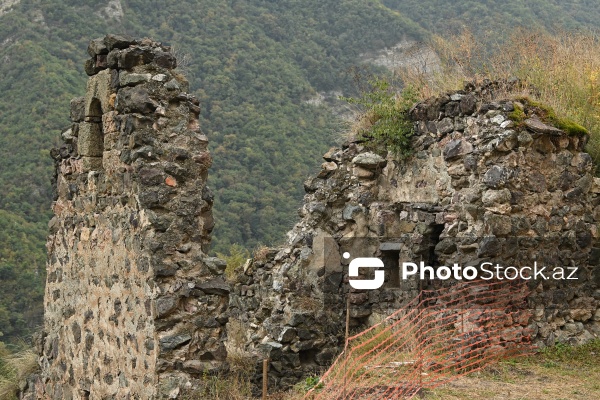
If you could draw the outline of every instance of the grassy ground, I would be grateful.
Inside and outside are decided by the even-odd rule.
[[[465,400],[470,399],[535,400],[600,399],[600,339],[594,342],[580,347],[570,347],[561,345],[532,356],[514,359],[499,363],[482,371],[456,380],[426,393],[425,400]]]
[[[560,344],[531,356],[512,359],[495,364],[481,371],[458,379],[432,390],[427,390],[424,395],[424,400],[474,400],[485,399],[508,400],[580,400],[600,399],[600,338],[583,346],[575,347]],[[20,381],[35,368],[35,354],[30,350],[24,350],[16,354],[0,357],[0,373],[0,399],[12,399]],[[228,379],[211,380],[210,390],[203,392],[203,396],[193,396],[183,398],[208,398],[218,400],[242,400],[251,398],[246,394],[250,389],[245,382]],[[268,400],[301,400],[306,389],[318,381],[313,378],[298,385],[296,390],[283,393],[271,393]]]

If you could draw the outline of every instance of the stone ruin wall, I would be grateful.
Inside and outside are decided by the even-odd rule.
[[[253,358],[258,366],[268,356],[270,387],[290,387],[308,374],[325,369],[342,349],[347,298],[350,302],[351,328],[358,329],[371,325],[405,304],[419,292],[417,281],[397,281],[392,268],[386,264],[386,283],[382,289],[365,292],[350,289],[342,253],[384,257],[401,254],[403,259],[424,260],[439,265],[457,259],[477,260],[507,254],[515,264],[532,261],[531,254],[542,254],[547,262],[573,260],[582,266],[580,287],[536,287],[530,298],[532,319],[507,323],[512,342],[531,334],[536,343],[581,342],[600,335],[600,273],[596,267],[600,254],[597,227],[600,217],[600,181],[593,177],[591,157],[583,151],[586,137],[570,136],[538,120],[536,108],[510,101],[493,101],[496,84],[473,87],[416,105],[411,113],[416,129],[413,156],[402,163],[355,140],[327,152],[320,174],[304,182],[306,194],[298,222],[283,247],[260,251],[230,283],[224,279],[225,263],[207,255],[213,222],[211,212],[213,197],[205,182],[212,159],[198,124],[199,106],[183,77],[174,70],[176,63],[168,48],[152,41],[110,35],[90,43],[86,72],[90,75],[86,97],[72,100],[72,128],[63,133],[64,145],[52,152],[56,165],[56,194],[48,241],[49,258],[41,357],[42,374],[32,385],[35,398],[177,398],[196,378],[228,368],[226,347]],[[524,106],[529,120],[517,126],[509,117],[515,106]]]
[[[343,347],[346,299],[350,300],[351,328],[356,329],[372,325],[399,308],[418,293],[417,281],[393,282],[391,270],[399,266],[386,267],[386,283],[380,290],[362,291],[350,288],[342,254],[345,250],[356,256],[386,256],[395,252],[404,260],[424,261],[431,265],[449,265],[461,259],[461,265],[475,265],[486,260],[502,260],[502,265],[531,266],[535,260],[542,265],[580,266],[577,285],[531,284],[529,298],[530,316],[519,321],[506,320],[502,341],[519,342],[529,337],[538,345],[552,345],[557,342],[581,343],[600,335],[600,282],[598,228],[600,217],[600,178],[594,178],[591,157],[583,150],[588,137],[570,135],[540,121],[541,109],[510,100],[493,101],[510,84],[488,83],[480,87],[468,86],[465,90],[415,105],[410,114],[415,124],[414,155],[405,162],[399,162],[390,155],[371,151],[358,140],[325,153],[321,173],[303,183],[307,193],[300,211],[301,221],[289,232],[286,246],[264,252],[245,264],[230,295],[230,313],[249,327],[243,349],[271,358],[271,384],[288,387],[304,376],[326,368]],[[523,108],[528,118],[518,125],[509,118],[515,107]]]
[[[137,40],[115,34],[92,41],[88,49],[91,59],[85,64],[89,77],[86,96],[71,101],[71,128],[63,134],[64,144],[52,153],[56,167],[56,192],[47,246],[49,255],[41,365],[42,375],[36,390],[39,398],[43,392],[52,399],[150,398],[176,394],[191,377],[221,368],[226,355],[223,345],[228,286],[222,278],[225,263],[206,255],[213,223],[211,211],[213,196],[206,185],[207,171],[211,164],[207,137],[201,133],[198,122],[199,102],[187,92],[188,82],[175,71],[176,61],[169,48],[147,39]]]

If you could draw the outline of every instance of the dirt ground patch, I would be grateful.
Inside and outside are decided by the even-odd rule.
[[[459,378],[449,383],[427,392],[424,398],[428,400],[465,400],[470,399],[521,400],[579,400],[600,399],[600,341],[596,341],[582,347],[572,347],[561,345],[533,356],[505,361],[465,377]]]

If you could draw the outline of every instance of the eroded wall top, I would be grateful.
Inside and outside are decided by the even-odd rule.
[[[586,341],[600,334],[600,284],[598,229],[600,218],[600,179],[594,177],[592,159],[584,150],[586,135],[569,135],[545,121],[544,110],[523,99],[505,99],[517,82],[487,82],[480,86],[470,85],[465,89],[415,105],[410,114],[415,126],[412,156],[402,161],[383,149],[371,148],[363,141],[351,142],[327,152],[320,174],[305,181],[306,196],[300,212],[301,220],[289,233],[286,247],[262,251],[241,270],[231,296],[230,312],[248,326],[246,350],[271,356],[274,382],[289,387],[301,376],[322,370],[343,347],[346,304],[348,300],[351,330],[374,324],[405,304],[429,283],[399,277],[399,265],[402,261],[423,262],[431,266],[451,265],[457,261],[476,266],[487,260],[502,260],[503,266],[518,265],[578,266],[578,284],[539,282],[529,288],[529,318],[506,319],[500,342],[517,343],[531,340],[539,344]],[[348,285],[348,263],[353,257],[380,257],[385,263],[385,286],[376,290],[356,290]],[[473,326],[477,325],[477,316],[473,313]],[[351,255],[346,261],[342,255],[347,252]]]

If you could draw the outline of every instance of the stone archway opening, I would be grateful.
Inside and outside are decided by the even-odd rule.
[[[102,109],[100,99],[93,97],[85,111],[85,121],[80,124],[80,129],[78,141],[78,146],[79,154],[83,157],[84,165],[84,170],[88,171],[93,170],[102,170],[102,158],[104,150],[104,137],[102,127]]]

